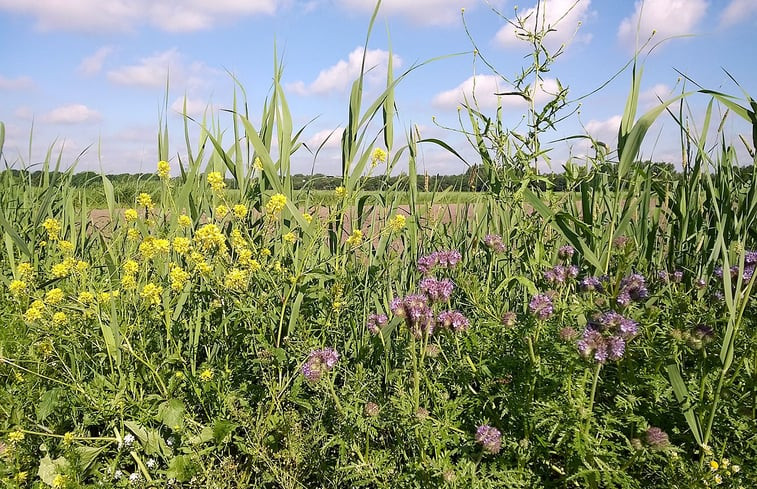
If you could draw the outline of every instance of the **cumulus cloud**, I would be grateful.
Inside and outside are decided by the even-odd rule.
[[[186,115],[196,118],[202,116],[207,111],[213,111],[213,106],[208,101],[198,98],[186,97]],[[185,97],[179,97],[170,106],[171,109],[181,115],[185,114]]]
[[[73,104],[59,107],[47,113],[43,114],[41,121],[56,124],[78,124],[99,121],[101,118],[98,112],[82,104]]]
[[[757,13],[757,2],[754,0],[732,0],[720,15],[720,22],[722,27],[727,27],[749,19]]]
[[[589,9],[591,4],[590,0],[576,2],[576,0],[545,0],[537,13],[536,7],[528,8],[517,16],[523,19],[527,30],[533,31],[537,25],[551,28],[556,30],[546,35],[545,44],[551,51],[557,49],[560,45],[569,43],[573,40],[586,43],[593,37],[589,34],[582,34],[578,29],[592,13]],[[524,42],[517,37],[515,27],[508,23],[497,32],[495,38],[496,42],[506,46],[520,45]]]
[[[0,0],[0,10],[30,16],[35,19],[37,28],[44,31],[59,30],[94,32],[130,31],[141,24],[147,24],[159,30],[175,32],[207,29],[224,20],[232,20],[244,16],[263,14],[272,15],[280,8],[289,4],[290,0],[215,0],[210,2],[202,0],[186,0],[179,2],[172,0],[131,0],[127,2],[120,0],[68,0],[64,2],[57,0]]]
[[[323,148],[336,148],[340,146],[342,136],[344,129],[343,127],[338,127],[334,129],[327,129],[319,131],[309,137],[305,143],[310,148],[314,150],[318,149],[323,143]]]
[[[440,93],[434,97],[432,102],[434,106],[447,109],[455,108],[466,103],[474,105],[474,96],[479,108],[486,109],[495,109],[501,102],[501,106],[516,107],[524,107],[527,103],[523,97],[516,95],[498,96],[497,93],[509,92],[514,91],[513,87],[495,75],[473,75],[454,88]],[[559,91],[559,85],[555,79],[543,79],[535,90],[531,89],[526,91],[531,92],[536,104],[540,104],[549,100]]]
[[[86,76],[90,76],[100,72],[107,56],[108,56],[113,52],[113,48],[109,46],[104,46],[91,55],[84,58],[80,63],[77,69],[78,72]]]
[[[175,48],[140,59],[138,64],[124,66],[107,72],[107,79],[116,84],[152,88],[164,87],[168,79],[172,86],[184,85],[188,88],[195,88],[206,85],[209,77],[215,74],[214,70],[199,62],[187,62],[182,54]]]
[[[288,88],[295,93],[302,95],[317,94],[345,91],[359,75],[364,51],[362,47],[357,47],[349,54],[347,59],[342,59],[332,66],[321,71],[315,80],[310,84],[300,81],[289,84]],[[367,50],[365,58],[366,80],[370,82],[376,82],[386,79],[386,68],[389,58],[389,52],[379,49]],[[393,54],[393,67],[401,66],[403,60],[398,56]]]
[[[0,75],[0,90],[21,90],[31,88],[35,85],[31,78],[26,76],[22,76],[14,78],[8,78]]]
[[[622,115],[616,115],[604,120],[590,120],[585,126],[587,133],[595,140],[610,144],[616,141],[618,132],[622,119]]]
[[[644,106],[648,108],[659,104],[660,99],[665,100],[671,97],[672,91],[670,87],[665,84],[656,84],[646,90],[642,91],[639,95],[639,102]]]
[[[704,18],[708,5],[707,0],[647,0],[635,2],[635,10],[632,15],[623,19],[618,30],[618,37],[622,44],[632,50],[636,49],[638,35],[638,45],[643,44],[655,32],[655,40],[662,40],[674,36],[690,34],[694,33],[700,21]]]
[[[461,15],[461,8],[473,8],[480,2],[474,0],[385,0],[381,3],[380,12],[388,15],[405,17],[416,23],[430,25],[440,25],[453,23],[459,20]],[[372,12],[375,7],[375,2],[364,0],[337,0],[342,6],[352,10],[368,13]]]

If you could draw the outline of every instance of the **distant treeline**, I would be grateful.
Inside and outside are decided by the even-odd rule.
[[[488,188],[487,176],[481,167],[472,166],[465,173],[454,175],[440,175],[418,174],[417,185],[419,191],[447,190],[458,191],[482,191]],[[291,178],[294,189],[332,190],[342,184],[342,177],[317,174],[294,174]],[[160,178],[154,173],[122,173],[107,175],[108,179],[117,187],[143,188],[158,184]],[[409,180],[406,174],[389,176],[385,175],[365,177],[361,185],[364,190],[379,190],[394,187],[400,191],[407,191],[409,187]],[[635,163],[636,168],[652,172],[657,181],[664,180],[675,181],[683,175],[682,170],[678,170],[671,163],[644,161]],[[543,188],[549,185],[554,191],[563,191],[567,189],[567,181],[565,173],[544,173],[539,175],[541,180],[532,182],[532,184]],[[82,188],[100,186],[102,181],[100,173],[89,171],[71,174],[71,185]],[[749,166],[734,168],[737,177],[750,179],[754,168]],[[39,183],[44,175],[42,171],[27,173],[33,183]],[[612,173],[615,169],[615,165],[605,164],[606,171]],[[235,188],[234,179],[227,179],[227,188]],[[21,174],[21,170],[10,169],[15,175]],[[55,173],[49,172],[48,179]]]

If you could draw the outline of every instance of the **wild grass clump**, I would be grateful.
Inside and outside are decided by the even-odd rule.
[[[639,74],[635,71],[615,154],[599,151],[581,167],[566,165],[567,192],[554,192],[535,167],[545,154],[538,136],[565,106],[563,89],[547,112],[530,105],[528,138],[510,131],[469,102],[464,131],[478,150],[486,189],[442,216],[419,197],[415,159],[419,137],[411,132],[404,147],[394,148],[394,78],[390,67],[386,90],[365,108],[362,98],[362,76],[353,84],[348,127],[342,139],[342,183],[323,200],[293,189],[289,161],[298,147],[277,65],[271,94],[256,125],[237,104],[230,110],[234,142],[229,145],[204,125],[194,147],[188,139],[187,158],[171,158],[164,126],[152,187],[135,188],[124,210],[108,177],[99,177],[108,221],[93,227],[86,194],[73,195],[71,175],[47,164],[38,182],[22,171],[1,174],[0,223],[3,233],[0,279],[0,475],[5,487],[372,487],[750,487],[757,483],[755,430],[757,403],[757,306],[753,293],[757,260],[755,180],[733,178],[737,164],[734,147],[706,145],[707,125],[699,135],[682,132],[687,156],[681,179],[670,180],[636,162],[648,123],[677,102],[683,114],[685,98],[678,97],[636,118]],[[369,171],[390,173],[405,164],[408,176],[379,193],[360,185]],[[754,124],[754,101],[706,92]],[[526,95],[547,65],[539,58],[515,85]],[[531,39],[542,39],[549,29],[538,25]]]

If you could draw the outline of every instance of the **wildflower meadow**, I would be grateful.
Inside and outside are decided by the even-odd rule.
[[[308,189],[293,190],[290,156],[302,148],[275,63],[270,93],[259,120],[251,120],[244,101],[224,112],[230,138],[203,122],[200,136],[178,151],[169,147],[168,126],[161,124],[155,170],[160,185],[136,190],[128,207],[118,205],[108,176],[99,176],[105,205],[91,207],[86,191],[69,185],[76,169],[50,155],[37,169],[13,160],[0,151],[7,169],[0,174],[0,480],[2,487],[375,488],[626,488],[757,487],[757,304],[753,292],[757,262],[757,173],[752,171],[757,140],[757,101],[696,87],[637,114],[642,64],[633,58],[623,73],[630,87],[617,140],[563,166],[568,190],[556,192],[538,170],[546,155],[541,133],[569,110],[566,86],[542,106],[528,105],[524,127],[512,131],[472,102],[461,110],[461,129],[477,152],[476,175],[484,189],[449,212],[438,212],[439,188],[421,202],[416,161],[420,145],[435,144],[460,153],[444,141],[395,134],[395,87],[408,74],[390,71],[385,87],[376,100],[363,100],[363,73],[354,82],[342,141],[342,179],[325,204]],[[659,117],[672,117],[682,126],[680,172],[672,174],[637,161],[649,127]],[[539,43],[550,32],[516,23],[537,47],[514,84],[525,97],[558,55]],[[741,118],[754,129],[747,161],[723,136],[724,118]],[[696,132],[679,117],[692,96],[710,100],[703,125]],[[400,182],[370,193],[361,187],[367,175],[404,173]],[[107,214],[105,223],[91,220],[94,210]]]

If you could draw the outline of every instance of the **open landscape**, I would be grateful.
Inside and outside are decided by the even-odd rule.
[[[461,128],[477,156],[460,184],[445,185],[417,170],[420,145],[435,145],[459,157],[462,149],[409,131],[402,144],[395,143],[396,87],[404,79],[389,67],[385,86],[376,99],[363,99],[364,71],[352,83],[348,126],[340,139],[342,174],[328,180],[294,177],[291,159],[302,148],[276,64],[268,100],[244,100],[225,111],[233,137],[202,124],[198,137],[189,137],[195,121],[185,116],[186,147],[169,152],[168,122],[160,125],[154,175],[115,182],[103,172],[77,177],[77,168],[52,154],[32,167],[2,151],[6,127],[0,123],[0,234],[0,486],[11,488],[170,487],[205,488],[628,488],[757,487],[757,303],[754,290],[757,261],[757,102],[747,94],[735,96],[701,86],[639,109],[642,61],[634,57],[622,74],[629,88],[616,140],[604,144],[590,138],[591,154],[566,162],[558,178],[539,169],[545,155],[543,134],[567,109],[567,91],[557,91],[547,103],[524,107],[525,125],[514,131],[472,101],[461,109]],[[666,166],[643,161],[640,154],[652,123],[661,116],[679,123],[682,161]],[[515,85],[525,99],[558,55],[543,46],[549,26],[519,26],[533,41],[533,52]],[[696,127],[680,117],[693,97],[707,102],[703,120]],[[734,118],[753,130],[732,147],[724,132]],[[260,119],[248,116],[247,104],[263,106]]]

